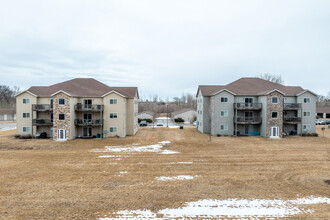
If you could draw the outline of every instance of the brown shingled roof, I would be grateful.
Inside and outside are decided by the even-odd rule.
[[[129,98],[134,98],[137,91],[137,87],[110,87],[92,78],[77,78],[49,86],[34,86],[29,88],[28,91],[38,96],[43,97],[49,97],[53,94],[61,90],[73,96],[84,97],[100,97],[105,94],[114,90],[115,91]]]
[[[200,88],[203,95],[204,96],[210,96],[215,94],[223,89],[226,89],[237,95],[264,95],[276,89],[288,96],[293,96],[305,91],[302,87],[298,86],[286,86],[258,78],[242,78],[235,81],[224,86],[199,86],[199,90]]]
[[[317,107],[316,109],[317,113],[330,113],[330,106],[325,106],[321,107]]]

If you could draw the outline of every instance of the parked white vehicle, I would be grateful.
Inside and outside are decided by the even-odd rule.
[[[158,120],[157,122],[157,126],[163,126],[163,121],[162,120]]]

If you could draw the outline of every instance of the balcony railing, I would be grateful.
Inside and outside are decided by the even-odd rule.
[[[297,124],[301,123],[301,117],[288,116],[284,116],[286,117],[283,117],[283,123],[288,124]]]
[[[33,104],[32,107],[33,111],[53,111],[53,105],[49,104]]]
[[[49,119],[45,119],[37,118],[39,119],[34,119],[32,120],[32,124],[35,126],[52,126],[53,124],[53,120]]]
[[[239,117],[235,118],[234,116],[234,120],[235,124],[237,121],[237,124],[260,124],[262,122],[262,118],[260,117]]]
[[[285,110],[296,110],[301,109],[301,104],[299,103],[284,103],[283,108]]]
[[[234,107],[235,109],[250,110],[258,110],[262,109],[262,103],[234,103]]]
[[[83,104],[76,104],[75,106],[75,110],[78,111],[103,111],[104,109],[104,105],[99,105]]]
[[[103,125],[103,120],[99,119],[92,120],[90,119],[75,119],[75,125],[78,126],[99,126]]]

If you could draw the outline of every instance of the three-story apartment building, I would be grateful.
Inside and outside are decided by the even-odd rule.
[[[315,133],[316,94],[310,91],[297,86],[286,86],[268,81],[258,78],[242,78],[224,86],[218,85],[199,85],[197,93],[197,112],[198,130],[203,133],[210,133],[213,135],[243,135],[269,137],[282,137],[283,134],[288,135],[299,135],[303,133]]]
[[[34,86],[16,96],[17,110],[17,134],[23,136],[30,135],[34,137],[39,134],[46,132],[47,136],[51,137],[55,140],[68,140],[76,138],[103,137],[115,136],[124,137],[127,135],[135,135],[138,129],[138,122],[137,118],[138,110],[138,101],[139,97],[137,87],[110,87],[92,78],[79,78],[48,86]]]

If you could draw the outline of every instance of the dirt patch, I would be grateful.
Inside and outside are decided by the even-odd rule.
[[[215,137],[210,142],[208,135],[201,134],[194,128],[177,129],[161,128],[141,128],[134,137],[97,140],[78,140],[62,142],[55,142],[51,140],[22,140],[14,138],[15,131],[0,132],[0,203],[0,216],[5,219],[93,219],[124,210],[149,210],[154,213],[166,209],[176,209],[190,202],[211,199],[217,200],[234,199],[272,199],[292,200],[309,196],[330,197],[329,187],[323,180],[329,180],[330,129],[327,128],[325,137],[292,137],[276,140],[254,137],[249,138]],[[169,149],[181,153],[173,154],[160,154],[152,152],[90,152],[94,149],[102,149],[106,146],[134,147],[154,145],[164,141],[171,141]],[[309,219],[330,219],[329,205],[324,204],[304,205],[308,209],[314,209],[313,213],[296,215],[292,218]],[[178,180],[158,181],[158,177],[177,177],[188,176],[193,178]]]

